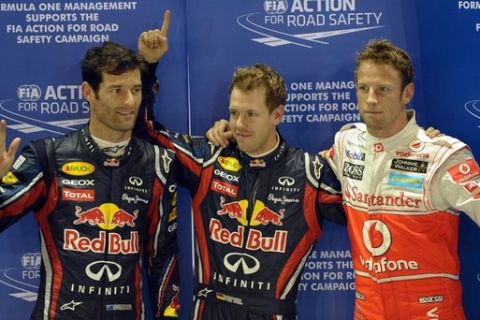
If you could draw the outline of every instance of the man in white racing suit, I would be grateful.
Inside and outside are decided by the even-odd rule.
[[[385,40],[370,41],[362,52],[358,53],[355,75],[359,111],[365,124],[355,124],[354,128],[336,134],[334,146],[330,150],[329,162],[341,182],[355,273],[356,294],[354,319],[439,319],[452,320],[465,319],[462,304],[457,245],[459,217],[460,211],[467,213],[476,223],[480,225],[480,169],[467,145],[459,140],[445,135],[430,139],[416,123],[415,113],[406,107],[414,95],[413,77],[414,73],[410,58],[404,51]]]

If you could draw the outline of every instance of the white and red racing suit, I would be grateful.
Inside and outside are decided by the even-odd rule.
[[[146,258],[146,266],[149,272],[153,304],[157,308],[155,316],[159,318],[175,313],[171,306],[178,289],[177,267],[176,220],[175,196],[176,186],[171,165],[174,158],[173,152],[133,137],[121,158],[110,158],[98,149],[86,127],[82,129],[54,140],[46,139],[44,145],[30,144],[24,149],[0,184],[0,232],[32,210],[39,225],[42,257],[40,285],[36,304],[31,319],[40,320],[64,319],[113,320],[140,320],[146,317],[146,308],[142,298],[142,255]]]
[[[414,112],[409,111],[410,118],[407,125],[398,133],[388,139],[377,139],[367,132],[364,124],[356,124],[354,128],[337,133],[329,162],[341,182],[355,273],[356,294],[354,320],[386,319],[393,320],[429,319],[454,320],[465,319],[461,299],[461,284],[459,280],[459,260],[457,254],[457,241],[460,210],[466,212],[476,223],[480,225],[480,170],[470,150],[463,142],[445,135],[434,138],[426,136],[425,131],[416,124]]]

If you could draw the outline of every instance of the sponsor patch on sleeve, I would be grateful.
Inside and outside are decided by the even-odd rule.
[[[465,161],[455,165],[447,170],[449,174],[454,181],[458,183],[462,183],[472,179],[480,175],[480,169],[478,165],[474,159],[469,159]]]
[[[25,161],[27,159],[22,155],[20,155],[16,160],[12,166],[13,169],[18,170]]]

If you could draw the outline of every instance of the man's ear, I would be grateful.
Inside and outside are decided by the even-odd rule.
[[[81,85],[82,96],[89,102],[92,96],[93,94],[94,96],[94,91],[93,89],[88,82],[84,81],[83,81]]]
[[[407,84],[404,89],[402,95],[402,104],[406,105],[410,102],[413,97],[414,93],[414,85],[412,81],[411,83]]]
[[[275,125],[277,125],[281,123],[283,118],[284,112],[285,110],[284,105],[279,105],[278,107],[274,109],[273,114],[274,112],[274,117]]]

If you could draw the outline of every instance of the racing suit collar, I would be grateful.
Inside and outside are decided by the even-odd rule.
[[[394,135],[390,137],[386,138],[378,138],[371,135],[366,131],[364,132],[365,136],[364,136],[366,144],[368,148],[372,147],[375,152],[381,152],[386,151],[393,150],[397,147],[399,142],[407,137],[415,134],[417,126],[415,114],[415,111],[411,109],[408,109],[407,112],[408,121],[404,128]]]
[[[276,148],[269,153],[259,157],[253,157],[245,153],[240,151],[240,155],[241,161],[243,166],[255,169],[260,169],[268,167],[279,161],[286,153],[287,149],[286,143],[282,136],[278,133],[279,142]]]
[[[131,138],[126,148],[123,156],[119,158],[110,157],[99,149],[98,145],[97,145],[92,137],[88,125],[82,128],[81,133],[83,141],[88,151],[94,159],[98,159],[99,163],[103,163],[104,166],[109,167],[119,167],[121,160],[125,160],[129,158],[132,153],[133,145],[133,140],[135,140]]]

